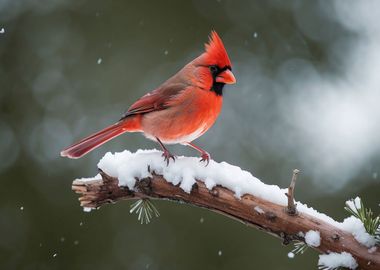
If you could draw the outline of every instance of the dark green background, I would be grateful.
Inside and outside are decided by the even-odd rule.
[[[202,209],[168,202],[155,202],[162,216],[148,225],[140,225],[135,216],[129,214],[129,202],[123,202],[88,213],[83,212],[71,187],[72,179],[96,175],[96,163],[106,152],[158,147],[138,134],[123,135],[80,160],[67,160],[59,157],[59,151],[72,142],[115,121],[133,101],[165,80],[190,60],[201,53],[210,30],[215,29],[221,36],[230,55],[238,84],[226,87],[223,111],[215,126],[198,141],[218,161],[225,161],[240,166],[266,182],[284,187],[289,183],[292,170],[299,167],[302,173],[295,193],[298,199],[340,220],[347,215],[343,209],[345,200],[360,195],[378,214],[379,192],[379,146],[363,135],[353,136],[350,127],[343,143],[333,123],[326,137],[318,113],[312,105],[328,92],[343,96],[353,90],[342,87],[327,89],[322,82],[347,80],[356,61],[348,60],[362,40],[361,28],[356,29],[343,24],[334,2],[305,1],[94,1],[76,0],[34,1],[0,0],[0,30],[3,26],[6,32],[0,36],[0,269],[316,269],[317,255],[312,250],[291,260],[286,256],[291,247],[283,247],[280,241],[237,222]],[[174,145],[173,152],[195,156],[193,151]],[[314,116],[303,118],[302,107]],[[300,86],[296,83],[316,85],[314,89]],[[373,114],[368,118],[370,123],[380,117]],[[359,87],[355,93],[361,96]]]

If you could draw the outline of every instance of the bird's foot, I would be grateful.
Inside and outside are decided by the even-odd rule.
[[[204,151],[204,152],[201,153],[201,157],[200,162],[204,162],[206,163],[205,166],[207,167],[211,158],[210,154]]]
[[[167,163],[167,167],[169,165],[170,159],[173,159],[173,162],[175,162],[175,158],[177,158],[169,152],[169,151],[165,149],[164,151],[163,149],[163,153],[162,156],[164,157],[164,161]]]

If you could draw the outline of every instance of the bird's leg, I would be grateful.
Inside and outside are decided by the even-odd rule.
[[[173,159],[173,162],[175,162],[175,156],[170,153],[169,151],[164,145],[158,137],[156,137],[157,141],[160,145],[162,149],[163,152],[162,156],[164,157],[164,161],[168,162],[167,163],[167,167],[169,164],[170,159]]]
[[[201,158],[200,162],[206,162],[206,167],[209,163],[209,161],[211,157],[210,154],[201,148],[197,146],[190,142],[187,142],[186,144],[196,150],[201,153]]]

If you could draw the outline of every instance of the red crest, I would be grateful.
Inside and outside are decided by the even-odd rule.
[[[205,48],[207,57],[207,60],[208,64],[212,65],[216,65],[221,68],[227,67],[231,67],[232,66],[226,50],[221,39],[218,34],[214,31],[212,31],[209,38],[209,42],[205,44]]]

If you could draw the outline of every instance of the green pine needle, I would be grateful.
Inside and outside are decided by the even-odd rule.
[[[346,202],[345,210],[347,211],[352,215],[356,217],[360,220],[361,220],[364,226],[367,233],[373,236],[379,241],[376,242],[380,243],[380,216],[374,216],[374,214],[371,209],[365,208],[365,207],[361,199],[357,197],[356,199],[351,199],[350,201]]]
[[[302,254],[308,249],[308,245],[305,243],[301,241],[298,241],[294,242],[294,247],[292,251],[290,251],[296,255],[298,254]]]
[[[131,205],[130,213],[134,213],[135,212],[138,216],[138,220],[139,220],[141,224],[148,224],[154,216],[158,217],[160,216],[159,212],[150,199],[146,198],[142,199],[140,199],[135,202]]]
[[[380,226],[378,226],[378,228],[375,234],[375,238],[378,246],[379,244],[380,246]]]
[[[342,270],[346,268],[340,267],[336,267],[334,268],[326,266],[320,266],[322,265],[318,266],[318,269],[321,270]]]

